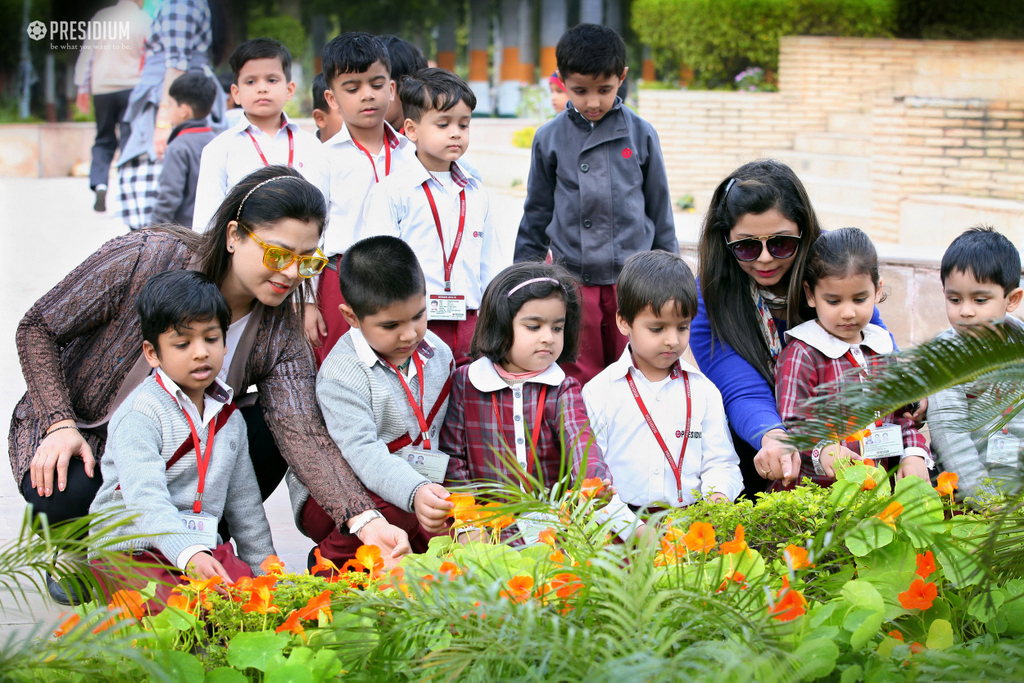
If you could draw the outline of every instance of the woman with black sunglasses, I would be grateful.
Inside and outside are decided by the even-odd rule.
[[[800,473],[800,455],[784,442],[785,433],[775,400],[775,361],[786,342],[785,330],[815,317],[806,302],[802,286],[809,249],[822,232],[805,188],[790,167],[775,160],[760,160],[742,166],[723,180],[715,190],[703,224],[699,245],[699,309],[692,325],[690,345],[701,369],[721,391],[740,460],[746,495],[751,496],[776,479],[791,484]],[[871,322],[881,325],[877,309]]]

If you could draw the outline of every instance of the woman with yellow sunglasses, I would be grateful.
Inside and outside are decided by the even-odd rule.
[[[303,331],[302,302],[311,292],[309,281],[328,263],[318,249],[327,216],[323,194],[291,168],[273,165],[250,174],[231,190],[218,211],[212,229],[202,235],[175,226],[136,231],[106,243],[31,307],[18,327],[17,345],[28,390],[15,408],[9,439],[12,470],[26,500],[53,524],[85,515],[101,482],[98,461],[104,451],[106,422],[128,394],[148,375],[134,300],[150,276],[172,269],[198,269],[216,282],[233,310],[222,379],[233,387],[235,399],[247,423],[250,451],[264,501],[273,492],[289,467],[339,526],[375,507],[326,430],[315,397],[316,367]],[[375,518],[358,532],[363,543],[380,546],[388,563],[410,549],[405,532]],[[65,595],[62,586],[50,581],[50,594],[61,601],[83,596]],[[225,542],[231,530],[220,529]],[[258,393],[246,393],[254,384]]]

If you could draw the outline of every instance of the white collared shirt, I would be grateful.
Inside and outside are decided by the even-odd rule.
[[[691,365],[680,361],[668,380],[650,382],[633,364],[631,350],[628,345],[621,357],[589,382],[583,389],[583,397],[595,436],[613,476],[615,485],[623,501],[636,506],[681,507],[695,502],[693,491],[698,489],[705,498],[712,493],[721,493],[733,501],[743,489],[739,462],[729,430],[721,396],[714,384]],[[687,372],[690,380],[691,416],[689,435],[683,460],[681,477],[683,501],[679,501],[674,474],[631,392],[626,377],[631,368],[633,380],[641,397],[674,459],[678,459],[682,447],[686,416],[687,399],[681,371]]]
[[[458,232],[461,190],[465,190],[466,214],[464,231],[451,274],[451,294],[465,296],[467,309],[479,309],[483,291],[492,278],[511,262],[504,253],[490,220],[488,195],[477,178],[457,162],[452,162],[450,183],[433,175],[417,159],[398,173],[394,173],[371,190],[365,202],[362,225],[355,235],[356,240],[377,235],[389,235],[398,237],[407,242],[416,254],[424,273],[428,295],[445,293],[444,263],[450,254]],[[442,248],[432,210],[423,186],[427,182],[436,205],[444,239]]]
[[[405,136],[399,134],[384,121],[385,143],[376,155],[370,153],[373,161],[355,144],[346,124],[322,146],[329,165],[331,196],[328,225],[324,238],[323,251],[328,257],[342,254],[359,238],[355,236],[361,232],[364,202],[375,185],[411,163],[418,163],[415,158],[415,148]],[[387,173],[387,148],[391,149],[391,172]]]
[[[160,367],[155,371],[166,389],[182,409],[191,419],[197,430],[200,431],[213,421],[223,408],[231,402],[233,393],[231,387],[216,377],[214,383],[204,392],[204,409],[201,418],[197,407],[194,403],[184,392]]]
[[[331,189],[329,165],[319,140],[313,134],[303,131],[283,113],[282,126],[273,136],[269,136],[243,116],[236,124],[219,135],[204,148],[201,161],[192,228],[197,232],[204,232],[226,196],[237,183],[252,172],[264,167],[264,162],[252,141],[255,140],[269,165],[287,165],[289,157],[288,130],[292,133],[294,146],[293,167],[324,194],[325,200],[329,202]]]
[[[372,367],[378,363],[390,371],[394,370],[374,351],[358,328],[350,328],[350,333],[357,358],[368,367]],[[406,370],[402,375],[411,386],[411,380],[417,376],[416,363],[412,362],[410,356],[410,361]],[[424,337],[419,344],[426,344],[432,348],[434,346]],[[429,360],[421,354],[420,357],[425,363]]]

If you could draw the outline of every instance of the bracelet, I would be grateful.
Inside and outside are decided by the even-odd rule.
[[[49,431],[45,432],[42,438],[44,439],[51,434],[57,431],[64,429],[76,429],[77,432],[79,428],[75,425],[65,425],[58,427],[49,430]]]
[[[357,534],[369,523],[378,518],[384,518],[384,515],[379,510],[375,509],[361,513],[367,516],[358,522],[354,527],[350,528],[349,533],[358,538]]]
[[[823,453],[824,449],[831,445],[830,443],[823,441],[817,444],[811,452],[811,458],[814,469],[816,475],[823,476],[827,476],[823,466],[820,461],[820,457]]]
[[[169,129],[173,128],[172,123],[164,121],[157,121],[155,125],[156,129]]]

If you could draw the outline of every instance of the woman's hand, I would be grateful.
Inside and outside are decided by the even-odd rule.
[[[95,461],[91,448],[77,428],[58,429],[58,427],[75,427],[75,421],[69,419],[55,423],[48,428],[48,433],[41,441],[30,464],[31,483],[40,496],[49,497],[53,491],[55,470],[57,489],[64,492],[67,482],[67,473],[70,460],[75,456],[81,457],[84,462],[86,473],[91,479],[94,475]]]
[[[306,303],[304,314],[304,327],[307,338],[311,345],[315,348],[319,348],[322,346],[321,337],[327,335],[327,327],[323,317],[315,303]]]
[[[154,150],[159,159],[163,159],[165,155],[171,131],[171,127],[161,127],[159,124],[154,131],[153,138]]]
[[[385,568],[389,569],[395,566],[400,558],[411,551],[408,535],[402,528],[389,524],[384,518],[380,517],[372,520],[364,525],[359,531],[357,536],[364,545],[375,545],[380,549]]]
[[[765,433],[761,442],[762,446],[754,458],[755,467],[762,477],[769,480],[782,480],[785,485],[793,484],[798,479],[800,472],[800,454],[796,449],[784,441],[787,433],[781,429],[774,429]]]

